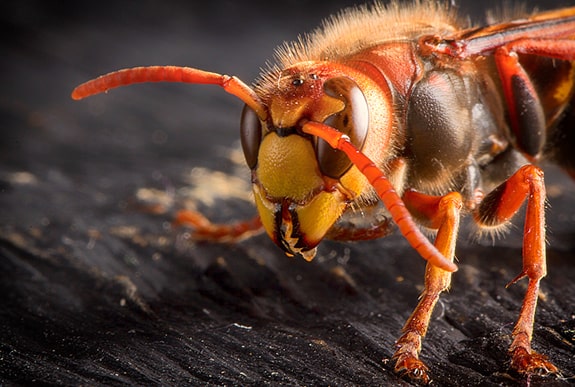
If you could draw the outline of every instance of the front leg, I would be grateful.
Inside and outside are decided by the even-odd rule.
[[[475,219],[480,226],[487,227],[496,227],[508,221],[518,210],[527,197],[527,209],[524,229],[523,250],[523,270],[508,286],[516,282],[524,277],[528,277],[529,282],[518,320],[512,332],[513,340],[509,350],[511,357],[511,367],[518,372],[524,374],[542,374],[557,373],[558,369],[542,355],[531,350],[531,343],[536,306],[539,292],[540,281],[546,274],[545,225],[544,210],[546,194],[542,171],[538,167],[531,165],[525,165],[507,180],[485,197],[478,207],[475,213]]]
[[[441,293],[449,288],[451,279],[451,273],[429,263],[426,267],[425,280],[425,287],[418,304],[414,311],[407,321],[402,330],[403,334],[396,343],[396,351],[393,357],[396,362],[394,371],[427,384],[429,380],[427,373],[428,368],[419,358],[422,340],[427,331],[433,310]],[[407,191],[403,198],[411,213],[429,221],[429,227],[438,230],[434,245],[447,258],[453,262],[456,240],[459,228],[460,212],[462,205],[462,199],[459,193],[453,192],[442,197],[430,196],[412,191]]]
[[[222,243],[234,243],[246,239],[263,232],[263,228],[259,215],[251,219],[228,224],[217,224],[213,223],[200,213],[192,210],[181,210],[176,215],[174,222],[174,226],[187,226],[193,229],[191,236],[194,240]]]

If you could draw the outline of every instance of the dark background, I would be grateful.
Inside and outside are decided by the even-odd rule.
[[[424,262],[396,235],[377,241],[353,244],[323,243],[313,263],[285,257],[264,235],[232,246],[190,243],[184,231],[170,228],[173,211],[186,205],[195,206],[213,219],[224,221],[250,217],[255,211],[246,198],[248,172],[238,157],[238,118],[242,104],[216,87],[159,84],[134,86],[76,103],[68,97],[75,85],[108,71],[131,66],[161,64],[185,65],[236,75],[251,83],[278,45],[316,27],[322,18],[353,2],[260,2],[210,1],[200,5],[183,1],[52,2],[18,1],[1,3],[0,110],[2,139],[0,149],[0,384],[122,385],[126,384],[225,385],[408,385],[391,373],[393,345],[422,288]],[[465,223],[457,252],[460,270],[454,277],[452,290],[440,300],[422,353],[436,385],[524,385],[528,382],[509,372],[506,351],[526,284],[525,280],[505,290],[505,286],[521,269],[521,218],[508,236],[492,245],[491,240],[473,243]],[[563,370],[562,378],[531,378],[532,385],[560,385],[572,382],[575,369],[575,185],[552,166],[547,173],[549,199],[548,276],[543,282],[533,346],[550,357]],[[481,21],[486,9],[500,2],[460,2],[461,13]],[[140,204],[160,200],[168,210],[153,215]],[[540,7],[568,5],[569,1],[540,1]]]

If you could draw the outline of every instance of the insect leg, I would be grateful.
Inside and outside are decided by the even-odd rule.
[[[571,40],[542,39],[524,38],[509,43],[495,50],[494,57],[502,84],[504,96],[507,102],[511,127],[515,137],[516,146],[527,156],[536,160],[543,148],[546,137],[546,125],[544,111],[538,95],[532,82],[519,60],[518,54],[528,54],[564,60],[575,60],[575,42]]]
[[[193,227],[192,239],[215,242],[226,243],[237,242],[241,240],[246,239],[262,232],[263,228],[259,215],[251,219],[230,224],[214,224],[200,213],[190,210],[182,210],[177,213],[174,223],[177,226],[183,225]]]
[[[333,225],[326,235],[327,239],[342,241],[357,241],[378,239],[389,235],[393,230],[388,219],[384,219],[369,225],[356,226],[358,225],[341,225],[337,224]]]
[[[510,52],[505,46],[496,51],[495,58],[502,84],[504,96],[507,102],[508,109],[511,128],[514,134],[516,147],[529,157],[536,158],[540,153],[543,147],[546,135],[545,128],[546,125],[544,112],[538,95],[529,77],[521,65],[516,53]]]
[[[418,304],[414,311],[407,321],[402,330],[403,334],[396,343],[396,351],[393,357],[396,361],[395,372],[408,375],[412,378],[428,383],[427,368],[419,358],[422,340],[427,331],[433,310],[441,293],[449,288],[451,280],[451,273],[429,263],[426,267],[425,280],[425,287]],[[429,221],[429,226],[438,230],[434,245],[446,258],[453,260],[460,219],[460,212],[463,205],[463,199],[459,193],[453,192],[443,196],[431,196],[408,190],[402,197],[410,211]]]
[[[519,209],[527,198],[527,208],[524,228],[523,251],[523,265],[522,272],[508,284],[508,286],[527,276],[529,282],[518,320],[512,332],[513,341],[509,349],[512,358],[511,367],[520,373],[532,374],[537,373],[555,373],[559,370],[542,355],[532,351],[531,342],[540,281],[546,274],[545,225],[544,208],[546,195],[542,169],[532,165],[525,165],[507,180],[487,195],[479,205],[474,214],[475,220],[480,226],[489,227],[495,227],[508,221]]]
[[[395,229],[390,218],[381,213],[382,210],[379,203],[374,203],[371,205],[365,205],[361,210],[356,213],[343,215],[329,230],[325,237],[327,239],[342,241],[354,241],[378,239],[386,236],[392,233]]]

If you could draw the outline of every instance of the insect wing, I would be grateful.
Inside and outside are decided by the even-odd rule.
[[[496,49],[521,39],[562,39],[568,40],[575,38],[575,7],[537,14],[531,17],[510,22],[496,24],[489,26],[461,31],[446,38],[442,43],[444,52],[464,58],[475,55],[488,55]]]

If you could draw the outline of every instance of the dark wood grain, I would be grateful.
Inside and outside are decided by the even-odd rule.
[[[0,5],[0,24],[4,34],[0,62],[0,109],[2,120],[0,159],[0,384],[131,385],[410,385],[392,373],[393,343],[422,290],[424,262],[396,235],[377,241],[352,244],[325,242],[313,263],[287,258],[263,235],[235,245],[194,244],[186,240],[184,231],[170,228],[173,210],[191,203],[216,220],[242,219],[253,215],[255,209],[244,199],[245,187],[231,179],[247,177],[247,171],[236,162],[240,104],[218,89],[203,86],[155,85],[135,86],[80,102],[73,102],[68,96],[74,85],[105,72],[135,65],[169,64],[186,65],[237,75],[251,82],[277,45],[315,27],[322,18],[349,3],[337,1],[328,6],[317,2],[245,3],[214,1],[199,6],[189,2],[136,2],[51,3],[31,1]],[[472,243],[471,224],[465,224],[457,254],[460,269],[449,292],[439,304],[421,356],[430,366],[435,385],[563,385],[575,381],[575,184],[552,166],[547,175],[549,195],[549,276],[543,281],[533,347],[550,357],[562,369],[562,377],[522,379],[509,371],[506,350],[522,300],[525,281],[505,289],[521,268],[521,218],[506,239]],[[154,215],[141,207],[144,194],[167,205],[168,211]],[[462,3],[462,12],[470,12],[477,20],[485,5]],[[545,1],[545,7],[562,4]]]

